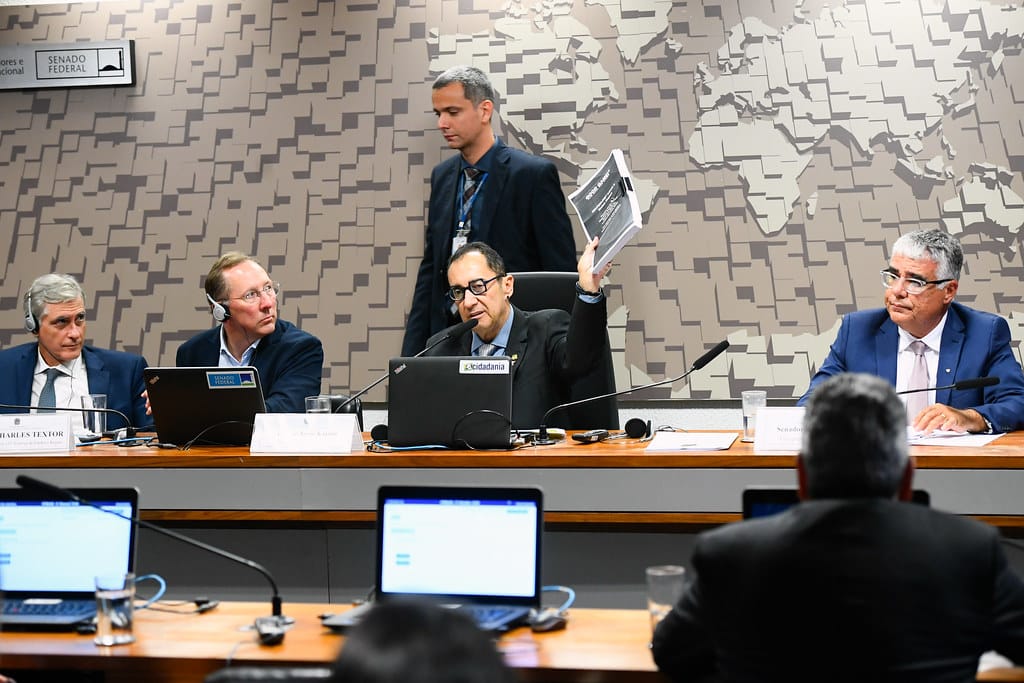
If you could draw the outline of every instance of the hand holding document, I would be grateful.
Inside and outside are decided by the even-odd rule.
[[[593,274],[600,272],[643,226],[639,201],[621,150],[613,149],[605,163],[568,198],[579,216],[588,243],[596,236],[600,238],[593,265]]]
[[[647,452],[676,452],[690,450],[708,451],[713,450],[727,450],[739,435],[735,432],[656,432],[652,440],[645,450]]]

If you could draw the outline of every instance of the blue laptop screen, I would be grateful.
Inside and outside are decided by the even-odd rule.
[[[0,589],[6,592],[94,592],[94,579],[96,575],[124,573],[131,570],[132,542],[132,522],[74,502],[27,500],[2,500],[0,504]],[[106,502],[93,501],[101,506],[129,517],[135,512],[130,501]]]
[[[382,593],[451,596],[481,596],[529,598],[535,595],[537,585],[539,510],[537,502],[518,500],[425,499],[393,498],[384,501],[381,520],[380,589]]]

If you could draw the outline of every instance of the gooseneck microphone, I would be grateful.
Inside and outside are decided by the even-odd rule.
[[[723,340],[696,360],[688,370],[679,376],[625,390],[590,397],[554,406],[545,413],[538,430],[538,435],[533,443],[537,445],[548,445],[556,443],[548,437],[546,424],[550,416],[557,411],[585,403],[619,396],[675,382],[684,379],[694,372],[703,368],[728,348],[730,344],[727,340]]]
[[[896,392],[898,395],[902,395],[927,391],[936,391],[950,389],[954,391],[981,388],[996,385],[1000,383],[1000,378],[996,376],[987,376],[962,380],[949,385],[905,390]]]
[[[30,411],[34,410],[41,412],[55,411],[85,413],[98,412],[116,415],[122,418],[126,425],[126,438],[130,438],[135,437],[139,430],[139,428],[134,427],[127,415],[117,410],[109,408],[85,408],[63,407],[48,407],[40,409],[38,406],[22,405],[0,404],[0,408],[5,409],[12,409]]]
[[[15,480],[17,485],[28,490],[33,490],[88,506],[137,524],[148,529],[248,567],[262,574],[270,584],[272,591],[272,616],[258,618],[265,620],[272,620],[280,632],[275,636],[283,636],[282,626],[293,623],[293,619],[282,614],[282,602],[277,585],[269,570],[258,563],[227,551],[151,523],[142,519],[138,515],[132,516],[123,515],[116,511],[102,507],[81,497],[71,490],[25,475],[18,475]],[[268,645],[272,643],[265,639],[261,632],[261,640]]]
[[[413,358],[421,357],[433,348],[450,339],[460,336],[477,325],[477,319],[471,319],[451,326],[444,335],[414,355]],[[349,404],[391,376],[389,371],[366,386],[358,391],[338,406],[333,412],[337,413],[342,411]]]

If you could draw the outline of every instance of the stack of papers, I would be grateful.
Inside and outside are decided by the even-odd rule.
[[[915,431],[912,426],[908,426],[908,442],[912,445],[922,445],[968,447],[983,447],[998,438],[1003,434],[972,434],[964,432],[937,430],[927,433]]]
[[[735,432],[656,432],[653,439],[646,448],[645,452],[674,452],[690,450],[700,451],[717,450],[727,450],[739,435]]]

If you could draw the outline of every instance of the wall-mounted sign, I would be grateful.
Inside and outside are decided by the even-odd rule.
[[[59,44],[27,44],[12,46],[0,46],[0,89],[64,88],[90,86],[129,86],[135,83],[134,45],[132,40],[119,40],[85,43]]]

